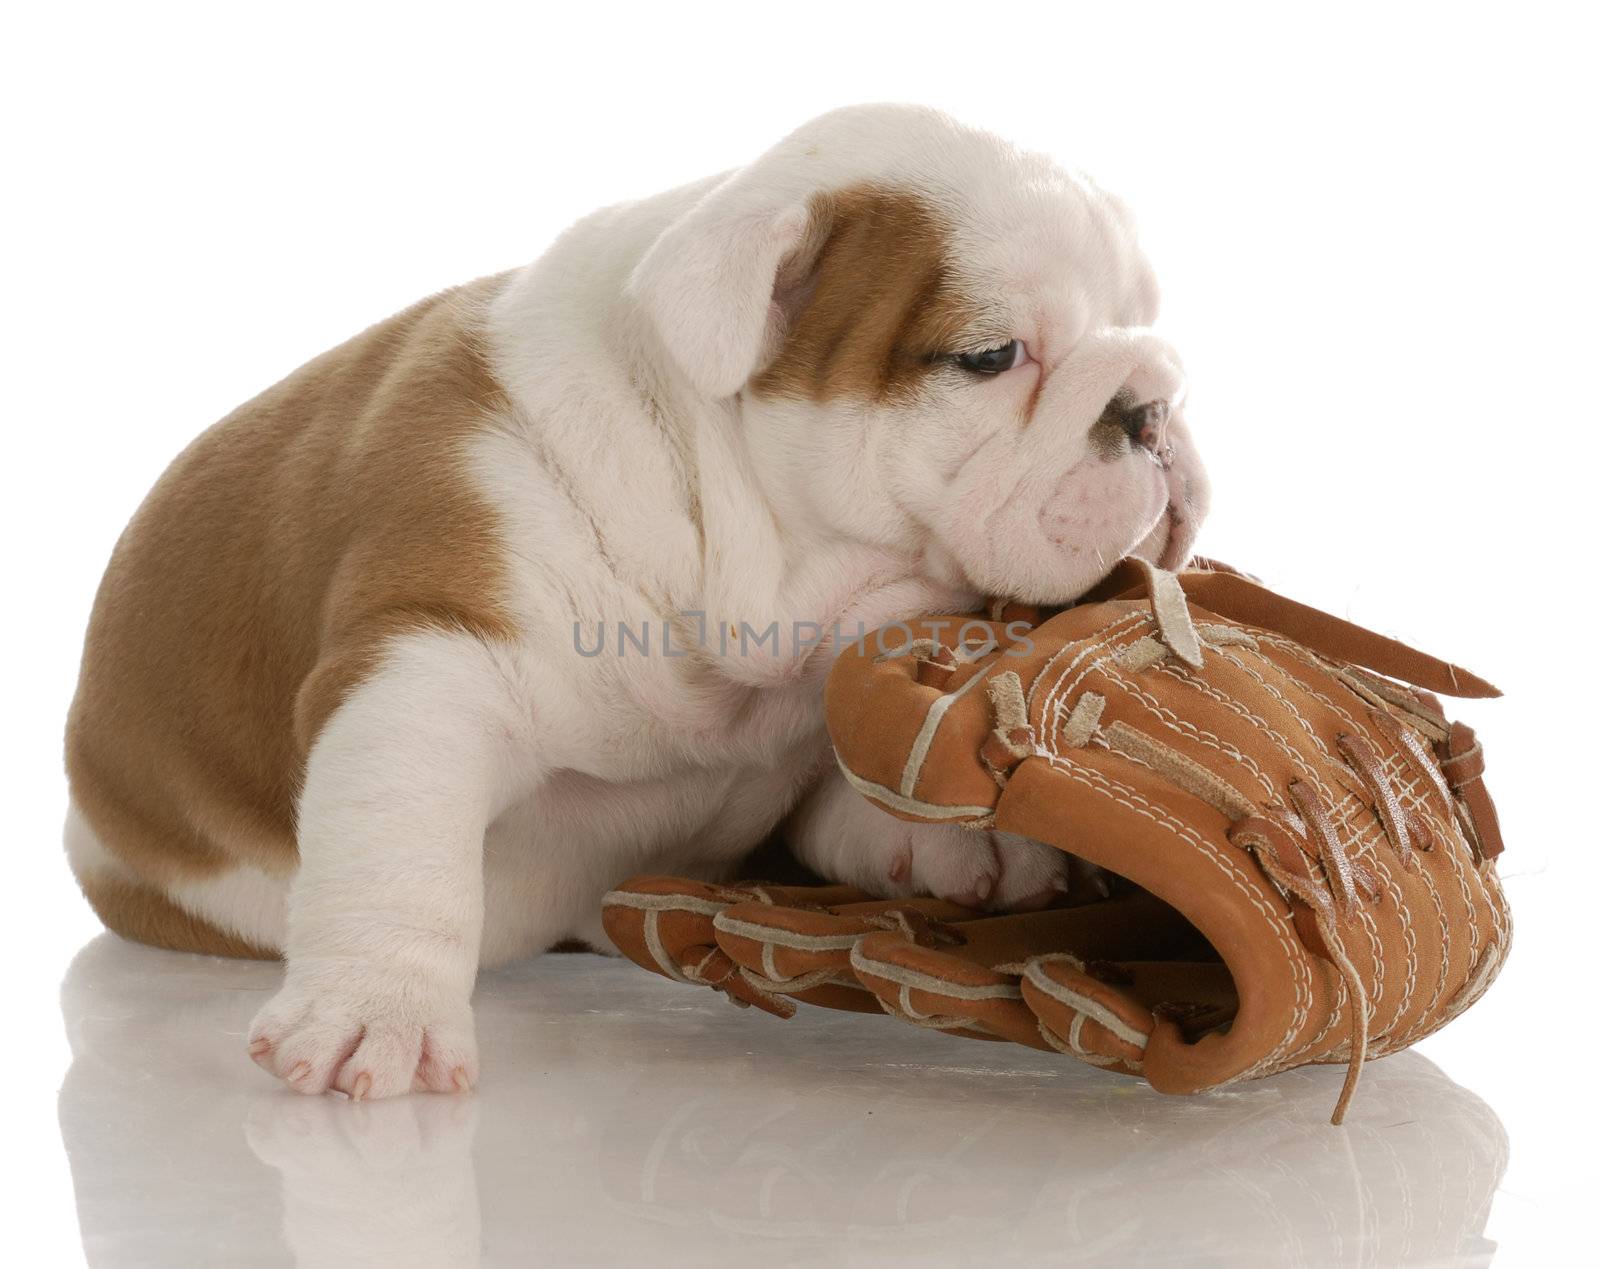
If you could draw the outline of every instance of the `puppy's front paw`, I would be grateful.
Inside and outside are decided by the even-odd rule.
[[[888,851],[886,892],[928,894],[972,907],[1022,912],[1042,908],[1070,889],[1082,868],[1074,869],[1074,857],[1043,843],[1005,832],[979,831],[955,826],[911,825],[907,834]]]
[[[474,1086],[477,1076],[477,1053],[469,1001],[458,993],[407,982],[377,967],[290,965],[284,987],[258,1014],[249,1033],[251,1059],[301,1093],[316,1094],[335,1089],[356,1100],[394,1096],[412,1091],[465,1092]]]

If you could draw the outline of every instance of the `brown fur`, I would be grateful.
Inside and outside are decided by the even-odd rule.
[[[817,196],[811,203],[811,232],[779,281],[779,303],[793,311],[776,358],[752,381],[753,392],[821,401],[847,397],[879,402],[904,396],[938,366],[936,356],[953,351],[952,341],[972,314],[950,283],[947,233],[936,211],[915,193],[869,185]]]
[[[239,940],[160,909],[166,882],[210,876],[242,862],[281,876],[295,864],[294,807],[309,748],[331,712],[375,665],[390,635],[430,624],[503,640],[514,633],[498,599],[504,589],[494,513],[474,494],[459,464],[460,445],[506,402],[478,347],[477,316],[500,282],[487,279],[421,302],[305,365],[204,433],[167,469],[116,545],[93,609],[67,735],[67,763],[73,798],[105,848],[126,867],[122,883],[84,878],[91,900],[108,926],[136,939],[230,954]]]

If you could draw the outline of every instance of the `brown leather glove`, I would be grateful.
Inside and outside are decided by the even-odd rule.
[[[1000,917],[929,899],[876,900],[845,887],[788,888],[637,877],[605,898],[605,927],[620,950],[645,967],[787,1016],[795,1001],[874,1011],[970,1037],[1011,1040],[1145,1078],[1160,1092],[1194,1092],[1311,1063],[1349,1064],[1334,1121],[1341,1121],[1364,1059],[1403,1050],[1471,1005],[1495,978],[1510,942],[1510,918],[1494,866],[1503,844],[1472,729],[1445,719],[1434,691],[1473,698],[1498,694],[1478,677],[1394,641],[1276,595],[1240,574],[1204,567],[1175,575],[1130,560],[1082,602],[1032,626],[1017,611],[892,626],[841,654],[827,686],[828,723],[845,777],[865,796],[900,818],[1001,829],[1059,846],[1113,874],[1109,897],[1074,895],[1064,907]]]

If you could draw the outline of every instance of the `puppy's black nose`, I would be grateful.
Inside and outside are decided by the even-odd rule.
[[[1091,432],[1091,438],[1100,456],[1107,462],[1116,462],[1128,453],[1124,440],[1131,444],[1135,452],[1142,451],[1161,467],[1169,467],[1174,457],[1167,438],[1171,409],[1167,399],[1157,399],[1137,404],[1129,391],[1120,393],[1107,404]]]
[[[1165,433],[1170,410],[1167,402],[1159,399],[1136,405],[1127,399],[1119,398],[1112,401],[1107,407],[1107,413],[1134,445],[1157,455],[1165,448]]]

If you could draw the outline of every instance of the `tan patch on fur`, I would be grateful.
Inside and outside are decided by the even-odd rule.
[[[935,210],[913,192],[873,186],[863,186],[816,196],[810,204],[811,226],[807,238],[778,278],[777,302],[793,311],[776,357],[751,383],[756,394],[827,401],[844,397],[879,402],[907,394],[936,367],[934,356],[952,351],[952,341],[971,317],[970,307],[953,291],[948,271],[948,234]]]
[[[155,889],[120,879],[94,875],[80,878],[80,884],[92,908],[108,928],[124,938],[172,950],[247,959],[278,959],[277,954],[226,932],[178,907]]]
[[[480,350],[479,317],[500,279],[486,279],[423,301],[310,362],[205,432],[164,473],[119,540],[97,595],[67,731],[67,765],[74,798],[104,847],[158,895],[168,880],[214,875],[240,860],[279,876],[295,866],[294,809],[309,748],[328,716],[377,663],[390,636],[422,627],[443,627],[501,641],[515,633],[505,611],[497,519],[468,483],[461,451],[466,440],[507,403]],[[163,928],[147,913],[130,919],[138,930]]]

